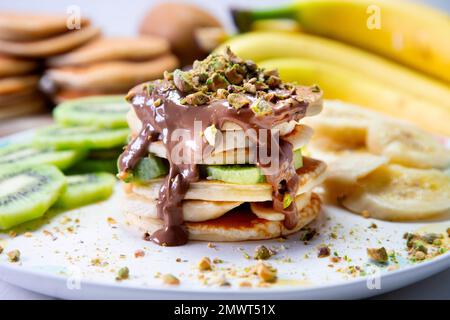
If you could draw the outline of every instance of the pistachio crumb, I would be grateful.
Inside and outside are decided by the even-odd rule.
[[[424,260],[426,258],[426,254],[424,252],[420,251],[416,251],[414,255],[414,257],[418,260]]]
[[[7,253],[8,258],[10,262],[16,262],[20,261],[20,258],[21,254],[19,250],[15,249]]]
[[[211,264],[211,260],[207,257],[203,257],[199,262],[198,265],[198,269],[201,271],[208,271],[212,270]]]
[[[262,263],[261,263],[257,265],[256,269],[256,273],[259,278],[264,282],[275,282],[276,280],[276,269],[273,268]]]
[[[145,252],[141,249],[139,249],[135,251],[134,254],[135,258],[143,257],[145,256]]]
[[[116,280],[121,281],[119,280],[124,280],[129,278],[129,271],[128,267],[123,267],[121,268],[120,268],[117,274],[116,279]]]
[[[318,257],[321,258],[327,257],[330,256],[330,248],[328,246],[322,245],[324,246],[320,246],[318,252]]]
[[[4,248],[0,245],[0,254],[3,252]]]
[[[239,283],[239,287],[245,287],[249,288],[252,287],[252,283],[248,281],[243,281]]]
[[[24,232],[24,237],[25,237],[29,238],[33,236],[34,235],[30,232],[26,232],[25,234]]]
[[[263,245],[262,245],[255,248],[254,257],[254,259],[259,260],[265,260],[269,259],[272,255],[272,254],[268,248]]]
[[[386,249],[383,247],[379,248],[367,248],[367,253],[370,258],[375,261],[381,263],[386,263],[388,260],[388,255]]]
[[[162,276],[162,281],[163,279],[164,284],[171,285],[178,285],[180,284],[180,280],[178,278],[171,274],[166,274]]]

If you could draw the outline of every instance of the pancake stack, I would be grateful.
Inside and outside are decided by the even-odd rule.
[[[45,101],[43,96],[39,93],[38,88],[39,76],[34,74],[38,66],[35,62],[11,57],[0,54],[0,121],[9,118],[26,114],[31,114],[41,112],[45,109]]]
[[[45,75],[45,82],[52,92],[54,100],[58,103],[71,99],[90,95],[109,94],[124,94],[132,87],[144,81],[160,78],[165,70],[173,70],[179,65],[176,57],[170,53],[169,43],[164,39],[154,36],[142,36],[137,38],[99,38],[82,47],[65,54],[50,58],[47,62],[49,67]]]
[[[131,90],[127,97],[133,106],[127,117],[133,138],[119,160],[119,177],[124,181],[125,197],[122,204],[127,223],[144,234],[144,238],[165,246],[184,244],[188,239],[210,241],[238,241],[268,239],[292,234],[314,220],[320,212],[321,200],[312,190],[324,180],[326,165],[321,161],[302,156],[302,149],[311,137],[313,130],[299,122],[304,116],[312,116],[320,112],[322,107],[322,92],[317,86],[305,87],[282,83],[276,70],[262,70],[251,61],[244,61],[228,50],[224,55],[212,54],[202,62],[196,61],[190,71],[177,70],[165,74],[165,79],[142,84]],[[261,132],[256,138],[250,134],[251,129],[268,130],[270,136],[279,136],[278,142],[271,142],[271,146],[278,146],[270,163],[275,163],[275,158],[279,159],[279,165],[270,172],[261,155],[255,155],[255,150],[261,150],[266,141]],[[188,134],[182,138],[172,138],[177,129]]]
[[[45,58],[66,52],[81,45],[95,37],[99,34],[99,29],[91,26],[89,21],[85,19],[80,19],[80,29],[69,30],[66,24],[68,18],[64,15],[45,15],[19,14],[7,12],[0,12],[0,120],[2,119],[45,111],[46,101],[44,95],[39,91],[40,63]]]

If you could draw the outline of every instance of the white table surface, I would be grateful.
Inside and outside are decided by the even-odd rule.
[[[134,0],[132,5],[126,0],[115,1],[113,6],[109,0],[79,0],[75,2],[80,8],[82,13],[90,17],[108,35],[131,35],[135,34],[142,16],[151,5],[158,1],[152,0]],[[450,269],[437,275],[433,276],[418,283],[387,294],[376,297],[382,299],[450,299]],[[0,10],[11,10],[39,12],[54,12],[65,13],[68,6],[75,4],[70,0],[63,0],[59,1],[47,0],[36,1],[32,0],[23,0],[19,1],[1,1]],[[248,0],[232,0],[212,1],[193,0],[189,1],[202,6],[211,11],[231,29],[231,21],[227,13],[226,7],[230,4],[245,6],[258,4],[263,5],[273,4],[273,0],[261,0],[257,2]],[[0,280],[0,299],[50,299],[52,298],[15,287]],[[437,0],[415,0],[421,2],[427,2],[448,12],[450,8],[450,2]],[[281,0],[277,3],[285,2],[290,0]]]
[[[449,269],[436,275],[412,285],[403,288],[392,292],[375,297],[375,299],[440,299],[450,300],[450,269]],[[0,300],[42,300],[51,299],[53,298],[16,287],[0,280]]]

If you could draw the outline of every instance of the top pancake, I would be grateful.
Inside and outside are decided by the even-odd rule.
[[[0,15],[0,39],[11,41],[31,41],[57,35],[63,33],[68,30],[67,25],[68,16],[62,15],[39,14],[39,15],[28,13],[23,13],[1,12]],[[81,19],[81,27],[87,26],[90,22],[86,19]]]
[[[86,65],[92,63],[119,60],[128,60],[137,61],[150,59],[170,52],[170,47],[168,41],[162,38],[153,36],[142,36],[135,38],[116,37],[114,38],[100,38],[93,41],[82,47],[63,55],[56,56],[48,60],[48,64],[53,67]]]

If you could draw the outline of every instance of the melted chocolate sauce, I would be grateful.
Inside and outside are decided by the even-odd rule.
[[[164,227],[151,235],[149,239],[161,245],[173,246],[185,244],[188,240],[188,233],[183,223],[182,202],[190,184],[199,180],[199,173],[196,163],[180,164],[172,159],[171,151],[179,141],[172,141],[171,136],[175,129],[184,129],[190,132],[194,132],[194,121],[201,121],[202,131],[213,124],[217,128],[222,128],[225,122],[233,122],[242,128],[245,132],[251,128],[258,133],[261,128],[269,130],[278,124],[303,118],[309,105],[313,103],[321,103],[321,92],[311,91],[309,87],[304,87],[304,99],[294,98],[285,99],[273,104],[272,113],[268,115],[258,116],[248,107],[237,109],[230,106],[226,100],[215,100],[207,105],[199,106],[184,105],[180,101],[184,96],[166,81],[156,81],[152,91],[148,92],[146,85],[140,85],[131,90],[128,97],[132,104],[136,114],[142,124],[142,129],[139,135],[133,139],[119,159],[119,167],[121,172],[126,172],[133,169],[142,157],[148,155],[148,146],[153,141],[162,140],[166,148],[170,169],[163,185],[160,190],[157,205],[158,217],[164,221]],[[266,175],[266,180],[273,186],[273,208],[285,214],[284,225],[290,229],[295,227],[298,221],[297,211],[294,201],[288,208],[283,208],[283,196],[287,191],[294,200],[298,185],[298,177],[293,165],[293,153],[292,146],[289,142],[279,139],[279,166],[275,173],[269,173],[270,163],[262,163],[257,155],[256,163]],[[265,145],[270,152],[273,141],[270,137],[264,139],[258,134],[256,138],[249,135],[258,148]],[[208,145],[203,139],[199,139],[202,145],[195,149],[206,150]],[[256,101],[256,96],[248,95],[249,100]]]

